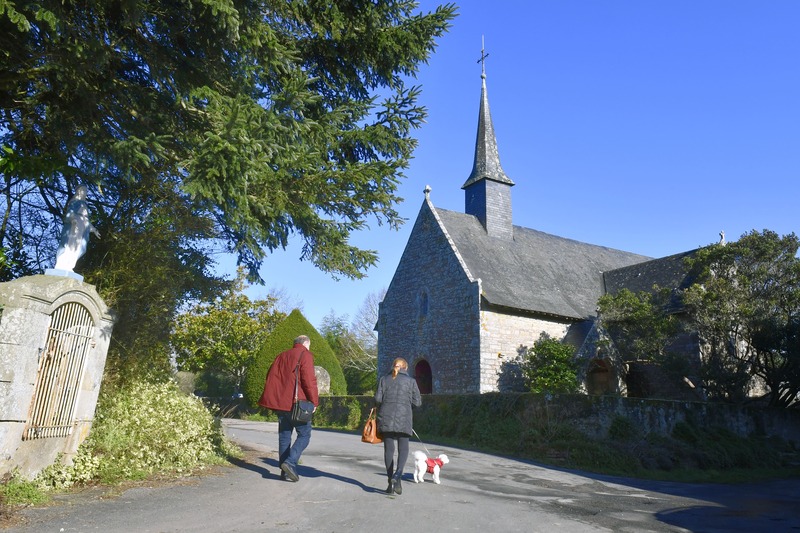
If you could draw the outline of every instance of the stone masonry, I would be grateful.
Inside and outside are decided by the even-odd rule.
[[[431,366],[433,393],[479,392],[480,369],[479,354],[479,283],[471,281],[436,216],[435,211],[426,198],[387,294],[380,306],[378,324],[379,336],[378,370],[380,375],[387,373],[394,357],[403,357],[408,360],[411,374],[418,361],[425,360]]]

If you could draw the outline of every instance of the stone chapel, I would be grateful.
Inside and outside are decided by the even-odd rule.
[[[473,169],[464,184],[465,213],[436,208],[431,201],[429,186],[396,270],[378,312],[378,373],[385,373],[394,357],[405,357],[423,393],[477,393],[514,390],[517,384],[506,375],[521,353],[544,333],[574,345],[585,362],[582,381],[589,394],[617,393],[624,387],[625,369],[594,349],[596,306],[601,295],[627,288],[635,292],[651,289],[654,283],[664,287],[682,287],[688,283],[682,260],[689,252],[658,259],[569,239],[512,224],[512,180],[503,172],[491,119],[484,70],[483,75]]]

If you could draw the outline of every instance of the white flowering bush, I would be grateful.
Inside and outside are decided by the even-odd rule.
[[[93,455],[88,446],[84,443],[78,450],[70,465],[63,464],[60,456],[54,463],[40,472],[33,481],[38,488],[45,491],[52,490],[66,489],[76,485],[89,483],[97,477],[100,463],[100,458]]]
[[[217,422],[198,398],[181,393],[174,383],[155,383],[134,382],[101,399],[91,433],[87,443],[99,460],[98,477],[105,481],[142,478],[156,472],[184,473],[203,465],[218,463],[233,450],[226,440]]]
[[[24,479],[16,472],[0,481],[0,509],[4,505],[38,504],[48,499],[47,493],[95,481],[116,482],[125,479],[140,479],[152,474],[170,474],[187,472],[206,465],[221,463],[228,456],[239,455],[240,451],[226,439],[218,423],[199,399],[183,394],[173,382],[158,384],[137,382],[101,396],[90,436],[79,448],[70,465],[63,464],[61,457],[31,480]]]

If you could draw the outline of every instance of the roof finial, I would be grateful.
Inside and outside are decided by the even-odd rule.
[[[424,189],[424,192],[426,200],[429,199],[429,196],[432,189],[431,188],[429,185],[426,185]]]
[[[484,79],[486,78],[485,69],[485,59],[490,55],[485,53],[484,38],[483,34],[482,37],[482,41],[481,58],[477,61],[481,63],[482,69],[481,77]]]

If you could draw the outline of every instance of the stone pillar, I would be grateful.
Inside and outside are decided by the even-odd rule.
[[[114,320],[94,287],[70,276],[36,275],[0,284],[0,476],[17,469],[25,477],[31,477],[56,460],[60,453],[65,461],[70,461],[82,441],[87,437],[92,423],[102,378]],[[41,359],[45,353],[51,317],[56,310],[67,304],[78,304],[87,311],[93,325],[86,355],[79,375],[70,432],[67,436],[22,439],[25,429],[30,419]]]

